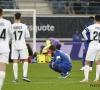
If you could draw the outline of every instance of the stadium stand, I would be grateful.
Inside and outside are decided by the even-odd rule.
[[[4,9],[12,9],[17,8],[16,3],[16,2],[12,0],[6,1],[8,0],[3,0],[1,1],[0,2],[0,6]]]
[[[21,9],[36,9],[37,10],[36,13],[39,14],[53,14],[53,9],[52,8],[54,7],[51,6],[49,1],[47,0],[15,0],[17,4],[17,6]],[[24,5],[23,3],[24,1]]]

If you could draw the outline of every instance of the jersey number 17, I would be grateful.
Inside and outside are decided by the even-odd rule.
[[[15,39],[16,40],[20,40],[22,36],[23,31],[14,31],[14,34],[13,32]],[[18,36],[19,34],[19,38]]]

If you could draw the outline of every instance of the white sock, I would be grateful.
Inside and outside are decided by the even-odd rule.
[[[27,77],[28,67],[28,62],[24,62],[23,65],[23,76],[26,77]]]
[[[2,88],[5,77],[5,72],[4,71],[0,71],[0,89],[1,90],[1,88]]]
[[[18,79],[18,64],[17,63],[13,63],[13,70],[15,79]]]
[[[84,70],[84,75],[86,80],[88,80],[89,72],[89,66],[87,65],[85,65]]]
[[[100,70],[100,65],[96,65],[96,80],[99,80]]]

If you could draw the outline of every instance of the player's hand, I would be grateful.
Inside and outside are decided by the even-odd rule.
[[[52,68],[56,68],[54,66],[54,62],[52,62]]]
[[[87,42],[91,42],[93,40],[87,40]]]

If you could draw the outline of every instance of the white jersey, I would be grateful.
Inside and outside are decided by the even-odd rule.
[[[25,38],[29,38],[30,36],[30,34],[28,30],[26,25],[21,23],[16,23],[12,24],[13,38],[12,42],[12,46],[13,48],[18,50],[26,48],[26,45]]]
[[[0,21],[0,53],[5,53],[10,51],[9,48],[9,41],[11,34],[11,22],[5,19],[1,18]]]
[[[96,48],[100,47],[100,24],[94,24],[84,29],[82,33],[85,39],[88,40],[87,35],[86,37],[86,32],[90,32],[90,40],[92,40],[89,45],[91,49],[95,47],[93,47],[93,43]],[[92,45],[90,45],[91,43]]]

